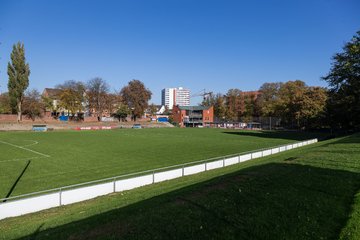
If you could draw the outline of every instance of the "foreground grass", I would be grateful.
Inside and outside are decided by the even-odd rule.
[[[345,138],[335,139],[265,158],[251,161],[242,164],[161,183],[72,205],[45,211],[38,213],[0,221],[0,238],[5,239],[155,239],[336,239],[340,237],[348,239],[358,239],[359,233],[357,227],[359,220],[359,198],[357,194],[360,186],[360,135],[355,135]]]
[[[162,129],[122,129],[110,131],[87,131],[83,132],[71,131],[37,133],[31,132],[0,132],[0,198],[7,196],[12,188],[16,184],[11,196],[48,189],[130,173],[178,164],[220,156],[268,147],[311,138],[319,136],[317,134],[290,132],[271,132],[239,131],[219,129],[194,129],[164,128]],[[15,146],[24,146],[31,151]],[[19,178],[21,172],[25,173]]]

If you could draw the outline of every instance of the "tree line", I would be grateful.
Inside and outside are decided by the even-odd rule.
[[[111,116],[119,119],[119,121],[124,121],[130,115],[134,121],[143,114],[144,110],[148,108],[148,102],[151,98],[152,92],[139,80],[132,80],[118,92],[111,92],[109,85],[104,79],[97,77],[84,83],[80,81],[69,80],[54,87],[59,93],[57,96],[59,103],[56,107],[53,103],[53,99],[50,97],[43,96],[36,90],[26,91],[24,99],[24,108],[23,113],[34,120],[37,117],[41,117],[42,113],[49,110],[54,113],[59,113],[59,109],[66,109],[66,114],[72,119],[82,119],[82,114],[87,110],[89,115],[97,117],[99,122],[104,115],[105,111]]]
[[[66,109],[68,115],[73,117],[82,113],[87,109],[100,120],[105,110],[122,121],[130,114],[133,120],[142,116],[144,110],[148,108],[148,102],[151,98],[152,92],[139,80],[132,80],[118,92],[110,92],[109,84],[101,78],[97,77],[90,80],[85,83],[80,81],[70,80],[54,87],[58,90],[58,95],[56,100],[59,100],[59,105],[54,106],[52,98],[41,95],[36,89],[28,90],[30,70],[29,64],[26,62],[24,44],[19,42],[12,47],[11,60],[8,64],[8,92],[0,95],[0,113],[17,113],[19,123],[22,119],[23,114],[34,120],[37,117],[41,117],[44,112],[48,110],[55,112],[60,108]]]
[[[202,104],[214,106],[215,117],[220,121],[250,121],[255,117],[277,117],[281,119],[283,125],[290,127],[303,128],[312,128],[329,127],[333,129],[360,129],[360,31],[355,34],[351,40],[344,45],[342,52],[335,54],[332,58],[332,63],[329,73],[321,78],[329,84],[328,88],[308,86],[301,80],[283,82],[264,83],[258,91],[251,93],[242,91],[236,88],[228,90],[226,94],[217,93],[206,98]],[[67,109],[71,115],[84,109],[84,104],[93,111],[96,116],[100,117],[104,109],[114,112],[119,119],[123,119],[130,113],[134,120],[142,115],[148,104],[152,94],[140,80],[132,80],[117,93],[110,93],[108,84],[102,78],[94,78],[85,83],[78,81],[67,81],[57,86],[61,90],[60,99],[61,106]],[[11,60],[8,65],[8,93],[0,95],[0,113],[7,113],[14,112],[18,113],[18,120],[21,121],[21,114],[24,113],[31,117],[39,115],[40,109],[45,109],[51,107],[51,100],[40,96],[36,90],[26,91],[29,84],[28,78],[30,73],[29,65],[25,59],[25,52],[23,43],[16,43],[11,54]],[[150,106],[151,111],[154,112],[154,106]]]
[[[308,86],[301,80],[284,82],[264,83],[258,91],[250,92],[243,92],[238,89],[229,89],[225,95],[220,93],[210,96],[203,101],[202,105],[209,106],[214,106],[214,114],[217,121],[232,122],[248,122],[260,117],[269,117],[280,118],[283,126],[295,128],[314,127],[319,127],[323,125],[322,118],[325,114],[326,106],[326,102],[328,98],[328,94],[326,89],[321,87],[312,87]]]
[[[329,73],[321,78],[329,84],[328,88],[308,86],[303,81],[299,80],[284,82],[264,83],[258,91],[251,93],[242,91],[238,89],[229,89],[225,95],[220,93],[207,97],[201,105],[214,106],[214,115],[220,121],[250,121],[255,117],[275,117],[280,118],[283,126],[298,128],[314,128],[351,129],[360,130],[360,31],[358,31],[351,40],[344,45],[342,52],[335,54],[332,58],[332,65]]]

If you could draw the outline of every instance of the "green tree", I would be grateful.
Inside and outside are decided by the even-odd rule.
[[[246,122],[252,121],[252,117],[257,116],[258,114],[257,106],[256,102],[256,98],[254,94],[250,94],[252,95],[247,95],[243,96],[244,100],[243,99],[244,108],[242,112],[242,120]]]
[[[9,93],[4,93],[0,95],[0,114],[10,114],[12,113],[11,100],[8,94]]]
[[[209,106],[214,106],[215,104],[215,97],[212,92],[210,92],[203,96],[203,99],[200,105],[200,106],[211,107]]]
[[[127,86],[123,87],[120,92],[121,95],[123,100],[131,110],[132,114],[132,118],[135,122],[137,117],[141,117],[144,113],[144,111],[148,106],[148,102],[151,98],[152,94],[150,90],[146,88],[144,84],[139,80],[133,80],[129,82]]]
[[[276,83],[265,83],[259,88],[260,94],[256,102],[258,108],[261,116],[268,117],[275,117],[279,115],[278,111],[279,101],[279,91],[283,83],[279,82],[274,82]]]
[[[84,94],[85,92],[85,87],[83,83],[79,81],[69,80],[64,82],[64,84],[57,85],[56,87],[62,90],[60,96],[60,106],[61,106],[68,110],[68,112],[70,116],[70,112],[73,117],[76,113],[80,113],[83,111],[85,100]]]
[[[43,110],[44,112],[49,111],[53,112],[57,110],[53,104],[53,100],[51,98],[43,96],[41,96],[41,100],[43,104],[43,108],[44,108]]]
[[[226,107],[226,111],[225,116],[226,114],[226,119],[232,121],[240,121],[241,116],[242,112],[242,107],[241,90],[237,89],[229,89],[226,95],[225,105]]]
[[[300,125],[307,128],[317,128],[321,127],[324,121],[325,116],[326,104],[328,96],[328,92],[325,88],[317,87],[307,87],[305,93],[301,102],[300,117],[301,115],[300,121],[301,121]]]
[[[120,104],[115,114],[112,115],[114,116],[120,121],[126,121],[126,119],[128,115],[130,112],[129,108],[124,104]]]
[[[218,120],[219,121],[224,121],[226,117],[226,112],[225,97],[220,93],[219,93],[215,95],[214,104],[214,115]]]
[[[219,93],[215,94],[210,94],[202,100],[201,106],[207,106],[205,107],[213,106],[214,108],[214,113],[215,121],[224,121],[226,116],[226,109],[225,98],[223,94]]]
[[[18,42],[17,44],[13,45],[13,49],[11,55],[11,60],[8,64],[7,72],[9,77],[8,85],[8,89],[10,98],[16,99],[17,112],[18,116],[17,119],[19,123],[22,119],[22,106],[24,99],[24,91],[28,88],[29,82],[30,69],[28,63],[26,63],[25,54],[24,44]]]
[[[107,105],[109,90],[109,86],[106,81],[101,78],[97,77],[92,79],[87,82],[86,87],[86,94],[89,108],[95,111],[96,115],[97,116],[99,121],[100,121],[102,115]]]
[[[294,81],[289,81],[283,84],[279,90],[279,99],[278,106],[281,116],[282,120],[284,121],[286,125],[293,127],[300,127],[301,111],[302,104],[304,95],[306,91],[306,86],[304,82],[300,80]]]
[[[352,39],[343,46],[343,51],[334,55],[332,59],[332,65],[330,71],[323,79],[329,83],[330,91],[328,105],[328,113],[330,118],[335,119],[339,126],[339,127],[354,128],[360,128],[360,31],[358,31]],[[336,125],[333,121],[331,125]]]
[[[319,122],[323,116],[325,110],[327,97],[327,93],[326,89],[318,87],[308,87],[303,81],[298,80],[294,81],[289,81],[281,85],[278,94],[277,108],[279,112],[279,115],[284,123],[290,127],[305,128],[311,127],[315,123],[319,123]]]

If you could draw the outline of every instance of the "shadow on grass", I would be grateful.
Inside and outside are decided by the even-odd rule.
[[[360,143],[360,133],[354,133],[356,134],[349,135],[342,138],[336,141],[336,144],[352,144],[356,143],[356,144]]]
[[[269,138],[273,139],[275,138],[291,140],[298,140],[296,141],[306,140],[314,138],[318,138],[320,140],[327,137],[328,133],[314,132],[290,131],[226,131],[222,133],[229,134],[243,136],[248,136],[265,138]]]
[[[28,161],[24,168],[21,172],[20,174],[11,187],[9,191],[5,197],[6,198],[10,197],[11,195],[18,183],[21,179],[22,177],[25,173],[31,162],[31,160],[28,160]],[[6,202],[6,200],[3,200],[3,202]]]
[[[337,239],[341,229],[347,221],[354,195],[360,187],[360,174],[339,170],[333,170],[296,164],[291,162],[273,163],[244,169],[206,182],[200,183],[101,214],[54,228],[37,232],[21,239],[52,239],[220,239]],[[121,196],[117,194],[116,198],[121,202]]]

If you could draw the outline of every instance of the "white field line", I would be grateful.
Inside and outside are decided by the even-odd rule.
[[[47,155],[33,150],[20,146],[6,142],[2,141],[0,141],[0,143],[6,144],[14,147],[19,148],[24,150],[29,151],[42,156],[45,157],[52,157],[49,155]]]
[[[24,141],[33,142],[33,143],[22,146],[23,147],[27,147],[32,146],[38,144],[38,142],[33,140],[22,140]]]

